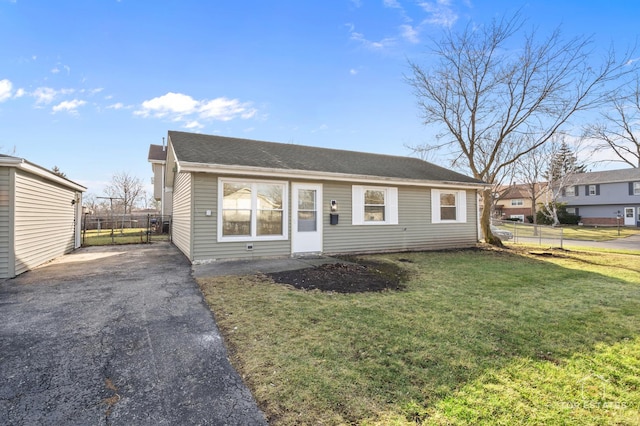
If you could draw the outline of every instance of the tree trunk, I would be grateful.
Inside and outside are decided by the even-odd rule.
[[[489,244],[494,245],[500,247],[504,247],[501,240],[497,237],[492,234],[490,229],[491,219],[492,197],[493,196],[491,187],[482,191],[483,206],[480,223],[485,242]]]

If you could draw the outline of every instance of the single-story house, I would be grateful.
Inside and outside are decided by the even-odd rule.
[[[568,212],[581,216],[581,222],[586,225],[609,225],[640,226],[640,168],[635,168],[583,173],[579,173],[572,176],[562,189],[561,196],[558,201],[566,204]]]
[[[194,263],[223,259],[317,254],[359,253],[457,248],[474,246],[479,241],[478,210],[479,191],[487,186],[484,182],[415,158],[385,155],[181,132],[168,131],[164,176],[164,201],[172,204],[163,209],[172,211],[172,242]],[[162,178],[156,170],[155,180]]]
[[[85,187],[21,158],[0,154],[0,278],[11,278],[81,246],[82,193],[86,191]]]

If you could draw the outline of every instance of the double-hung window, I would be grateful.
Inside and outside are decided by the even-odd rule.
[[[262,239],[268,240],[287,239],[287,234],[287,185],[283,182],[234,180],[220,178],[219,183],[218,241],[236,241]]]
[[[633,195],[640,195],[640,182],[634,182],[633,185]]]
[[[573,186],[571,185],[564,188],[564,196],[571,197],[576,195],[575,190],[575,186]]]
[[[394,187],[376,187],[352,185],[352,221],[353,225],[373,225],[398,224],[398,190]]]
[[[524,200],[522,199],[512,199],[511,202],[511,206],[523,206],[524,204]]]
[[[431,194],[432,218],[432,223],[443,223],[466,222],[466,191],[462,190],[431,189]]]

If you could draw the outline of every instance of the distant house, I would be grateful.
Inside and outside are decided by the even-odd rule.
[[[566,204],[568,212],[581,216],[582,223],[589,225],[609,225],[640,226],[640,169],[636,168],[574,174],[562,190],[562,195],[558,201]]]
[[[162,145],[156,145],[152,144],[149,149],[148,160],[151,164],[154,177],[153,183],[154,185],[154,199],[160,202],[160,213],[163,215],[171,215],[171,211],[166,209],[170,207],[170,203],[165,203],[165,195],[166,189],[164,183],[164,177],[167,151],[166,153],[166,146]]]
[[[86,191],[85,187],[55,174],[48,170],[21,158],[0,155],[0,278],[11,278],[79,247],[81,243],[81,219],[82,193]]]
[[[531,185],[525,184],[516,184],[500,186],[494,194],[496,200],[494,204],[494,217],[501,220],[508,219],[517,219],[526,223],[528,216],[535,216],[537,209],[537,205],[544,202],[544,196],[546,188],[546,183],[536,183],[534,188],[536,197],[535,202],[531,194]]]
[[[478,191],[486,186],[483,182],[415,158],[384,155],[169,131],[164,168],[154,168],[156,182],[162,179],[166,188],[164,192],[165,211],[172,211],[172,238],[175,245],[194,263],[221,259],[317,254],[356,253],[470,247],[478,242]]]

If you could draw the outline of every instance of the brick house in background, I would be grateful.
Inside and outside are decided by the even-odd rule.
[[[535,186],[536,199],[534,203],[531,193],[531,188],[529,184],[518,184],[506,185],[498,187],[494,194],[496,200],[494,204],[494,218],[501,220],[512,219],[518,219],[524,222],[528,222],[527,216],[535,216],[537,209],[537,204],[545,203],[545,193],[546,183],[537,183]]]

